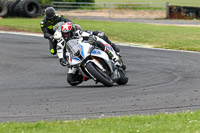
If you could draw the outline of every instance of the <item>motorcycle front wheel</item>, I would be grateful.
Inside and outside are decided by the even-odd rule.
[[[98,82],[100,82],[106,86],[109,87],[113,86],[113,82],[109,75],[105,72],[104,72],[97,67],[94,63],[90,62],[86,65],[86,67],[87,69],[92,76],[96,78]]]

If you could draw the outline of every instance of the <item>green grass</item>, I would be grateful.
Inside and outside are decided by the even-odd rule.
[[[80,24],[82,28],[82,29],[93,30],[99,30],[105,32],[106,34],[111,40],[121,42],[138,43],[143,45],[147,45],[152,47],[161,48],[172,49],[185,50],[196,51],[200,51],[200,28],[198,27],[189,27],[167,26],[160,25],[144,24],[135,23],[115,22],[106,22],[98,21],[78,20],[74,20],[74,22]],[[3,19],[0,21],[0,25],[4,25],[29,31],[37,32],[41,33],[40,24],[40,20],[41,22],[42,18],[32,19],[26,19],[22,18],[18,19],[13,19],[9,18],[7,19]]]
[[[152,25],[148,24],[130,23],[107,22],[105,23],[100,22],[86,23],[82,22],[84,26],[88,29],[94,30],[94,28],[98,30],[98,29],[105,32],[111,39],[112,40],[123,42],[141,43],[144,44],[151,45],[154,47],[165,48],[172,49],[191,50],[196,51],[200,51],[200,28],[192,27],[186,27],[168,26]]]
[[[7,18],[0,20],[0,26],[8,26],[14,28],[12,29],[17,29],[29,31],[36,32],[41,32],[40,25],[40,21],[41,23],[42,18],[33,19],[19,18]]]
[[[104,3],[115,2],[113,3],[121,2],[125,2],[123,3],[128,2],[168,2],[172,5],[176,5],[189,6],[195,6],[199,7],[200,5],[200,1],[198,0],[95,0],[96,3]]]
[[[22,123],[16,122],[4,123],[0,123],[0,132],[3,133],[200,133],[200,111],[191,112],[189,111],[182,113],[165,114],[149,115],[139,115],[120,117],[111,118],[91,119],[86,119],[74,121],[71,120],[67,121],[58,121],[50,122],[44,121],[32,123]]]

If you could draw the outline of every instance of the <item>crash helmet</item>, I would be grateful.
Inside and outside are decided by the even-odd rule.
[[[75,27],[73,23],[71,22],[67,22],[65,23],[61,26],[61,30],[62,36],[66,41],[69,40],[74,37],[75,33]]]
[[[76,31],[79,30],[81,31],[81,29],[80,25],[76,24],[74,24]]]
[[[45,10],[45,14],[47,19],[52,19],[55,15],[55,9],[52,7],[47,7]]]

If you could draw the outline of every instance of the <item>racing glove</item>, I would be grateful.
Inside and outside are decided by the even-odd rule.
[[[97,35],[98,37],[103,38],[105,35],[105,33],[103,32],[99,32]]]
[[[49,38],[51,38],[49,39],[53,41],[54,40],[54,36],[52,34]]]

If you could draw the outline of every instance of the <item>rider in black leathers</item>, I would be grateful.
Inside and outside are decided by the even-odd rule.
[[[55,14],[55,9],[52,7],[47,7],[45,10],[45,15],[43,19],[40,24],[41,28],[41,30],[42,30],[44,34],[44,38],[48,39],[49,41],[50,53],[54,55],[56,55],[57,51],[56,49],[57,45],[57,41],[56,40],[55,41],[53,36],[55,31],[53,29],[55,25],[59,22],[73,22],[70,19],[66,18],[65,18],[62,16]]]

